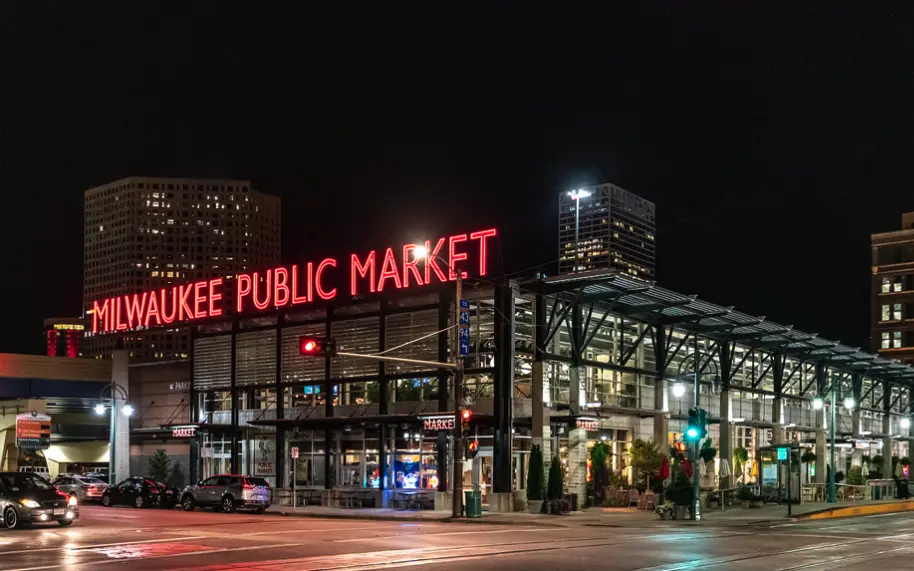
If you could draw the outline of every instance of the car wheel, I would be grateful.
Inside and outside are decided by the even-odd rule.
[[[182,507],[184,511],[189,512],[195,510],[195,503],[192,496],[186,494],[182,500]]]
[[[66,527],[72,524],[74,522],[71,520],[58,520],[58,524],[63,527]]]
[[[223,512],[228,513],[233,513],[235,510],[235,504],[234,499],[230,496],[226,496],[222,501],[221,507]]]
[[[110,495],[105,495],[102,497],[101,504],[105,507],[111,507],[113,504],[112,500]]]
[[[145,500],[142,495],[138,495],[135,500],[134,505],[137,509],[143,509],[145,506]]]
[[[14,529],[20,526],[20,523],[18,513],[13,507],[9,507],[4,511],[3,518],[3,522],[8,529]]]

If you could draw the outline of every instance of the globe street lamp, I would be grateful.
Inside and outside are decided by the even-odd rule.
[[[115,470],[116,466],[115,460],[116,450],[116,419],[118,406],[117,401],[122,399],[124,403],[120,412],[126,417],[130,417],[134,412],[133,406],[127,403],[128,395],[127,390],[116,384],[112,378],[111,384],[103,387],[100,393],[100,400],[103,401],[95,405],[94,410],[97,415],[103,415],[106,410],[105,401],[109,402],[110,413],[109,442],[109,485],[113,485],[117,483]]]

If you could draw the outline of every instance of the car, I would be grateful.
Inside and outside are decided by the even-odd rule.
[[[100,501],[104,492],[108,487],[107,483],[99,479],[86,476],[76,475],[62,475],[55,479],[52,483],[57,489],[70,495],[75,495],[81,504],[87,501]]]
[[[227,474],[214,476],[201,481],[184,489],[181,496],[181,504],[184,511],[192,511],[197,507],[210,507],[217,511],[228,513],[234,512],[238,509],[250,509],[255,513],[262,513],[272,504],[272,490],[265,478]]]
[[[50,522],[56,522],[61,526],[70,526],[79,516],[78,499],[58,490],[49,482],[36,473],[26,472],[0,472],[0,516],[4,525],[11,529],[27,524]]]
[[[111,507],[117,505],[129,505],[140,509],[160,504],[161,490],[152,480],[142,477],[131,477],[113,486],[108,487],[101,496],[101,504],[106,507]]]
[[[180,490],[175,487],[170,487],[164,482],[157,480],[152,480],[158,487],[160,491],[159,502],[159,506],[166,509],[172,509],[177,505],[180,494]]]

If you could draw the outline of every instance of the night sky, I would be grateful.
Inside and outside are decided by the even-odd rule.
[[[557,259],[557,193],[582,185],[611,181],[658,204],[658,283],[853,345],[869,344],[869,233],[897,229],[902,211],[914,209],[914,3],[858,2],[856,10],[840,11],[835,1],[774,10],[700,11],[681,1],[661,9],[593,10],[547,10],[516,2],[509,8],[467,9],[495,3],[433,3],[436,9],[405,3],[346,3],[350,8],[322,12],[310,2],[277,4],[285,8],[234,11],[233,3],[214,3],[198,11],[167,12],[156,2],[68,3],[0,2],[0,179],[2,186],[2,299],[6,302],[0,352],[42,352],[42,318],[81,311],[83,191],[126,175],[242,177],[283,200],[283,257],[286,262],[401,244],[407,239],[498,226],[505,268],[512,271]]]

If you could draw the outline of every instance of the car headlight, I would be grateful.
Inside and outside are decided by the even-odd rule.
[[[30,508],[36,508],[40,507],[40,506],[39,502],[29,499],[23,499],[19,502],[25,507]]]
[[[70,506],[76,506],[78,502],[78,498],[74,495],[69,497],[68,504]]]

